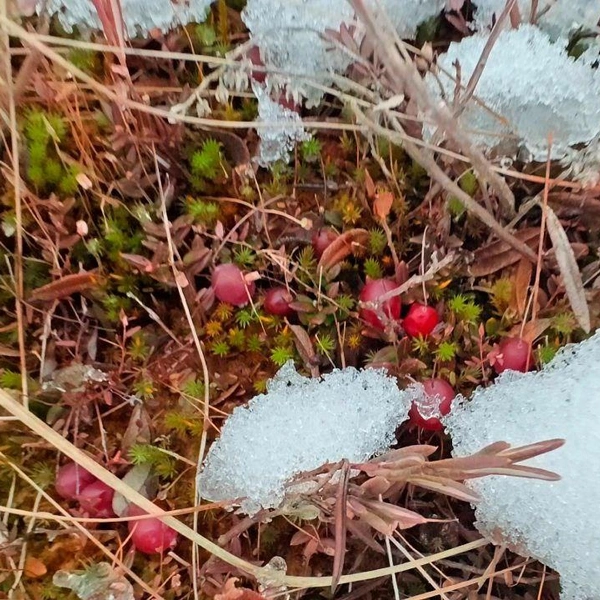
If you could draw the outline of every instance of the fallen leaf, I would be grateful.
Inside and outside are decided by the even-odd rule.
[[[522,318],[525,312],[530,283],[533,271],[533,265],[527,258],[522,257],[517,266],[514,283],[515,300],[518,313]]]
[[[563,227],[552,209],[546,205],[545,209],[547,229],[555,251],[555,255],[564,284],[567,296],[574,314],[581,328],[588,334],[591,328],[589,308],[586,299],[580,272],[575,256]]]
[[[373,180],[367,168],[364,169],[365,177],[365,188],[368,199],[374,199],[376,192],[376,188]]]
[[[98,274],[94,271],[85,271],[75,274],[67,275],[32,291],[30,301],[46,301],[63,299],[76,293],[80,293],[96,286],[98,282]]]
[[[336,238],[324,251],[319,261],[318,266],[324,269],[329,269],[342,261],[351,254],[360,248],[364,248],[367,244],[369,239],[369,234],[367,230],[358,228],[343,233]]]
[[[473,260],[467,267],[467,274],[471,276],[480,277],[489,275],[516,263],[522,258],[522,254],[503,241],[495,241],[480,248],[474,253]],[[520,241],[526,244],[533,249],[537,249],[539,239],[540,229],[536,227],[523,229],[514,233],[514,237]]]
[[[24,568],[24,573],[26,577],[33,578],[38,578],[44,576],[47,572],[47,568],[45,564],[40,560],[32,556],[28,556],[25,561]]]

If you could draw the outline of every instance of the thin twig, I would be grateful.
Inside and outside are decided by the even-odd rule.
[[[478,174],[486,179],[496,190],[504,210],[510,215],[514,214],[515,206],[514,196],[505,180],[494,171],[482,152],[473,145],[466,134],[461,131],[447,106],[441,103],[436,103],[432,100],[425,84],[412,60],[408,56],[404,45],[395,32],[390,32],[389,23],[376,19],[371,11],[362,0],[350,0],[352,6],[365,26],[373,44],[379,51],[390,77],[396,83],[395,93],[400,94],[406,89],[410,89],[411,94],[423,112],[430,115],[434,121],[460,148],[469,159]]]

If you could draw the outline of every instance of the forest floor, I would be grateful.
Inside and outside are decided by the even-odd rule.
[[[117,518],[111,492],[101,485],[87,501],[78,494],[76,480],[57,481],[58,469],[84,454],[177,519],[247,563],[264,566],[273,556],[285,559],[288,576],[330,576],[339,547],[334,522],[277,516],[258,524],[208,502],[195,508],[196,467],[232,410],[265,390],[267,381],[290,359],[302,373],[315,376],[343,366],[384,367],[402,386],[436,377],[466,397],[478,386],[490,384],[498,371],[499,343],[517,337],[527,344],[526,368],[539,369],[562,345],[585,338],[572,309],[578,292],[565,289],[559,257],[572,249],[593,327],[597,326],[600,302],[596,281],[600,193],[562,180],[555,165],[513,165],[504,176],[520,208],[536,197],[552,208],[570,243],[558,249],[551,246],[544,212],[538,204],[513,221],[503,217],[498,195],[478,181],[467,163],[444,159],[442,169],[531,253],[527,255],[501,239],[407,154],[384,137],[364,137],[349,113],[334,97],[315,110],[299,109],[303,118],[337,124],[296,145],[289,163],[253,170],[249,163],[258,143],[256,130],[242,124],[256,117],[256,101],[249,92],[213,106],[212,117],[224,125],[203,130],[181,120],[173,123],[143,107],[170,107],[185,99],[213,67],[181,56],[219,56],[248,37],[235,10],[215,8],[207,23],[133,45],[135,54],[104,53],[51,27],[50,33],[77,42],[69,46],[25,30],[4,39],[1,75],[14,83],[0,91],[0,284],[0,386],[3,390],[0,430],[0,597],[44,599],[77,597],[56,583],[82,584],[78,597],[99,599],[136,597],[183,598],[220,596],[225,600],[259,598],[256,580],[183,535],[161,553],[147,552],[128,526],[124,499]],[[396,498],[398,505],[435,520],[399,531],[393,560],[413,565],[397,578],[397,598],[557,598],[558,578],[539,563],[480,542],[469,503],[408,485]],[[391,551],[381,552],[385,536],[371,531],[371,537],[348,535],[343,574],[389,567]],[[451,457],[451,443],[443,431],[424,430],[414,419],[398,426],[397,445],[430,444],[437,447],[435,458]],[[395,597],[391,577],[360,580],[353,587],[339,585],[334,597],[342,599]],[[382,279],[403,290],[375,313],[360,303],[360,292]],[[306,583],[305,598],[332,597],[331,589]],[[447,26],[435,32],[434,48],[448,42]]]

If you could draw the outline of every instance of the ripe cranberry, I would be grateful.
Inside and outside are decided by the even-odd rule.
[[[77,497],[81,508],[92,518],[109,518],[114,516],[112,505],[114,494],[114,490],[103,482],[98,480],[85,487]]]
[[[504,338],[490,353],[488,357],[497,374],[499,374],[507,370],[526,372],[533,363],[531,352],[531,345],[526,341],[519,337]]]
[[[254,294],[255,286],[253,282],[247,283],[241,270],[234,263],[226,263],[217,266],[214,270],[212,276],[212,287],[218,300],[237,306],[245,306],[249,301],[250,297]]]
[[[334,241],[337,239],[338,235],[332,229],[326,228],[320,228],[313,234],[312,239],[312,245],[315,252],[316,256],[320,258],[324,252],[330,245]]]
[[[128,528],[131,534],[132,541],[136,549],[146,554],[162,553],[166,550],[174,548],[177,542],[177,533],[157,518],[152,517],[147,519],[132,521],[128,521]],[[134,505],[130,505],[127,511],[128,516],[135,516],[146,515],[147,513],[139,507]]]
[[[439,431],[443,430],[443,426],[438,416],[427,416],[430,415],[447,415],[450,411],[452,402],[455,397],[455,392],[451,385],[443,379],[427,379],[422,383],[425,391],[426,397],[418,402],[414,401],[409,411],[409,418],[412,423],[423,429],[431,431]]]
[[[290,305],[290,303],[293,299],[286,287],[276,287],[271,289],[266,293],[263,306],[266,312],[273,315],[284,316],[290,316],[294,312]]]
[[[70,500],[75,499],[83,490],[86,487],[97,480],[97,478],[75,462],[70,462],[62,466],[58,471],[55,482],[55,489],[58,495],[65,499]]]
[[[411,337],[426,336],[430,334],[439,322],[439,318],[437,312],[433,307],[421,304],[415,302],[411,305],[407,314],[403,321],[403,327],[407,335]]]
[[[265,66],[261,56],[260,49],[256,46],[252,46],[246,54],[246,56],[254,66],[261,67]],[[261,71],[257,70],[251,70],[251,78],[260,83],[264,83],[266,78],[266,72]]]
[[[385,323],[379,318],[378,313],[384,313],[388,318],[396,320],[400,317],[401,303],[399,296],[395,296],[381,303],[378,311],[366,308],[360,308],[360,317],[365,321],[374,327],[380,330],[385,330]],[[359,296],[360,302],[371,302],[376,303],[381,296],[390,291],[398,287],[396,283],[389,279],[374,279],[368,281],[362,289]]]
[[[287,96],[285,92],[282,92],[277,99],[278,104],[285,109],[298,113],[299,113],[301,106],[290,97]]]

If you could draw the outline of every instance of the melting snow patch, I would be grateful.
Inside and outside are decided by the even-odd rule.
[[[184,1],[168,0],[120,0],[127,35],[132,38],[138,35],[145,35],[153,29],[164,31],[192,22],[203,22],[213,0],[188,0]],[[70,33],[75,26],[93,29],[102,29],[101,23],[92,0],[41,0],[37,6],[37,11],[41,12],[45,10],[52,14],[56,13],[61,25]]]
[[[585,342],[563,349],[545,369],[538,373],[518,374],[506,371],[492,387],[477,390],[471,400],[454,406],[451,414],[443,420],[452,438],[456,456],[469,455],[489,443],[502,440],[518,446],[545,439],[564,438],[567,442],[562,448],[532,460],[529,464],[556,472],[563,478],[557,482],[539,481],[509,477],[488,477],[469,483],[483,498],[476,508],[478,528],[493,540],[498,540],[498,533],[522,554],[536,558],[560,572],[564,600],[590,600],[600,598],[600,520],[597,515],[600,504],[600,430],[597,425],[600,420],[600,332]]]
[[[459,120],[468,131],[475,142],[486,148],[496,147],[509,134],[517,135],[533,160],[546,161],[548,149],[548,135],[552,134],[552,158],[564,158],[571,146],[588,142],[600,133],[600,79],[597,70],[592,69],[587,61],[575,61],[565,52],[565,39],[553,43],[546,34],[534,27],[525,25],[516,30],[508,30],[501,33],[492,49],[474,94],[493,112],[471,101]],[[440,57],[438,64],[454,77],[456,62],[460,63],[462,83],[466,84],[477,65],[487,40],[485,35],[476,35],[450,45],[447,53]],[[440,98],[440,82],[446,99],[453,99],[455,80],[441,72],[436,76],[429,74],[426,80],[431,93]],[[496,115],[505,119],[504,124]]]
[[[223,427],[220,437],[210,449],[198,481],[201,497],[214,501],[245,498],[241,503],[242,511],[252,514],[263,508],[278,507],[284,499],[286,483],[296,475],[345,458],[353,462],[361,462],[386,449],[393,443],[396,428],[407,416],[410,403],[408,395],[398,389],[395,379],[378,370],[366,369],[361,371],[351,368],[336,370],[320,379],[311,379],[298,375],[291,362],[284,366],[269,384],[267,393],[253,398],[247,406],[236,408]]]

